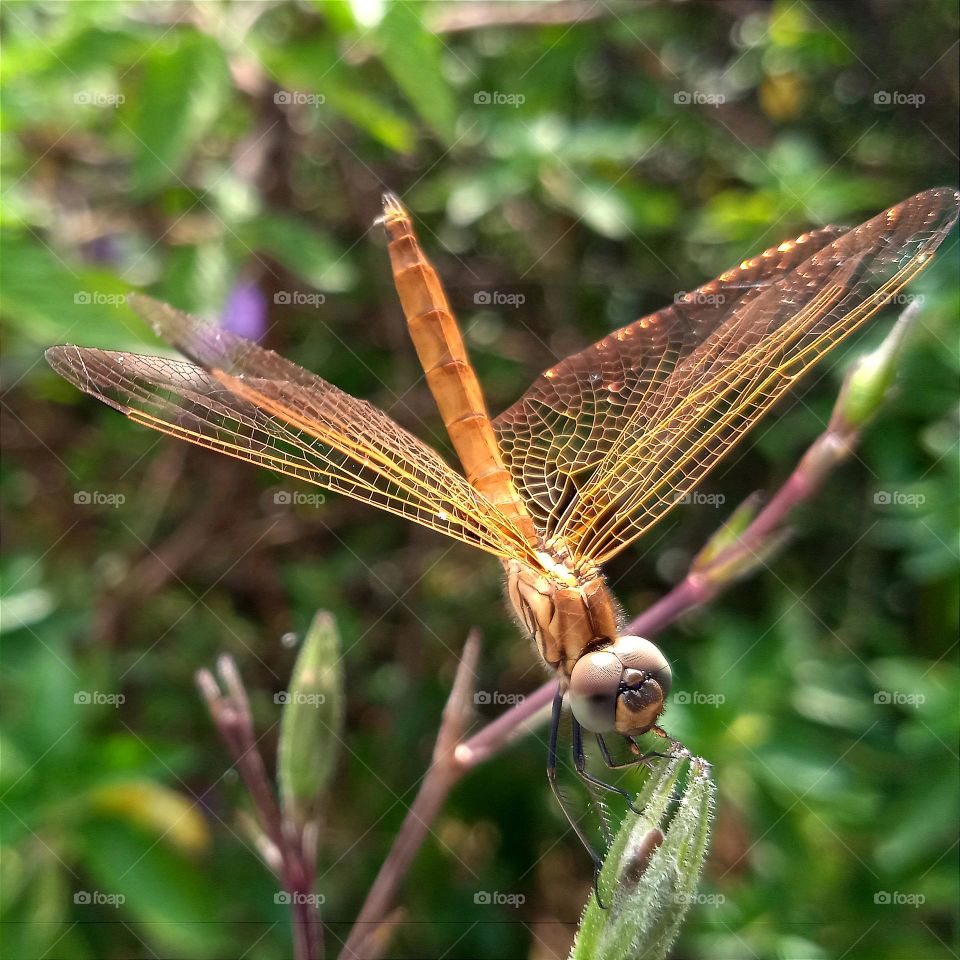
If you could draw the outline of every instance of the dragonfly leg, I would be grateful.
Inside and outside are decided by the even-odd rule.
[[[674,738],[658,725],[651,727],[651,731],[658,736],[669,741],[671,745],[671,755],[680,754],[688,754],[686,747],[679,741]]]
[[[560,790],[557,780],[557,751],[559,728],[562,715],[563,692],[558,684],[553,704],[548,751],[548,761],[547,770],[548,780],[555,797],[568,822],[587,851],[594,864],[593,889],[597,903],[603,909],[607,909],[601,899],[599,889],[599,875],[604,861],[595,850],[590,840],[570,809],[567,801]]]
[[[636,766],[645,763],[649,757],[661,757],[665,755],[653,752],[642,753],[633,738],[628,736],[624,737],[634,755],[629,760],[619,761],[614,758],[601,734],[597,734],[596,739],[605,763],[608,768],[616,770]]]
[[[588,783],[605,790],[622,796],[626,801],[630,809],[635,813],[640,813],[633,806],[633,795],[625,790],[591,775],[586,769],[586,759],[583,747],[582,728],[575,718],[572,718],[573,732],[573,740],[572,749],[575,767],[579,776]]]

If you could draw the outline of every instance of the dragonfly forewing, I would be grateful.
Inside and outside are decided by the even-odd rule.
[[[772,249],[727,272],[674,305],[622,329],[544,373],[527,394],[495,421],[516,485],[533,501],[547,540],[565,544],[582,567],[604,563],[646,531],[703,478],[789,387],[829,350],[870,318],[926,265],[957,219],[957,191],[942,189],[923,192],[851,230],[827,228]]]
[[[276,374],[282,368],[287,380],[273,380],[246,374],[214,373],[192,363],[165,358],[66,346],[50,348],[46,356],[54,370],[85,392],[118,409],[134,421],[170,435],[371,504],[506,559],[527,557],[525,545],[500,512],[429,448],[372,405],[352,397],[294,365],[250,343],[245,366]],[[185,326],[190,318],[171,308],[140,299],[139,310],[154,317],[159,307]],[[218,336],[199,322],[189,327],[195,340]],[[240,348],[232,334],[223,338],[233,352]]]

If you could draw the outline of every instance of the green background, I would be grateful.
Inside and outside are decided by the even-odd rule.
[[[334,954],[374,877],[423,773],[462,642],[472,625],[484,632],[479,688],[519,696],[543,682],[539,665],[502,605],[499,567],[491,558],[343,498],[284,506],[274,495],[293,484],[137,428],[53,376],[41,352],[57,341],[152,351],[160,347],[116,297],[136,287],[186,309],[216,315],[237,283],[256,283],[269,304],[267,344],[380,408],[450,454],[395,300],[382,231],[372,226],[384,187],[403,195],[443,276],[494,411],[509,405],[542,368],[750,255],[816,224],[860,221],[919,190],[957,181],[957,15],[955,2],[649,4],[591,1],[555,4],[5,2],[3,6],[3,470],[2,838],[3,954],[11,958],[290,957],[287,916],[237,819],[245,798],[194,688],[193,674],[225,650],[236,656],[251,693],[268,763],[276,756],[278,706],[296,655],[283,635],[303,632],[317,607],[335,613],[345,645],[346,735],[324,809],[318,881]],[[955,236],[911,291],[926,298],[892,397],[865,434],[857,454],[795,518],[796,538],[764,571],[666,632],[676,689],[724,696],[722,705],[671,705],[666,725],[713,764],[720,791],[711,861],[676,956],[722,958],[951,958],[957,949],[957,280]],[[475,771],[452,794],[405,883],[390,956],[564,957],[590,886],[590,866],[546,788],[542,730]],[[824,425],[846,364],[889,328],[893,309],[835,355],[702,488],[717,501],[679,510],[610,567],[624,609],[633,616],[675,583],[712,529],[753,489],[773,490]],[[475,904],[478,890],[525,898],[519,907]],[[125,897],[123,905],[75,903],[81,891]],[[75,703],[78,692],[124,697],[119,705]]]

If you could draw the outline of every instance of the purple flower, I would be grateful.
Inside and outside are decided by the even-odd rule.
[[[223,328],[251,340],[260,341],[266,332],[267,312],[267,301],[263,292],[256,282],[245,280],[239,280],[230,291],[219,322]]]

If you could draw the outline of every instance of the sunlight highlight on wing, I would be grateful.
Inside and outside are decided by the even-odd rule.
[[[431,450],[381,412],[313,376],[309,393],[296,387],[297,408],[292,407],[294,384],[217,376],[191,363],[163,358],[74,347],[54,347],[46,353],[52,368],[82,390],[117,408],[134,421],[164,433],[377,506],[500,557],[526,557],[522,541],[513,539],[505,518]]]
[[[506,461],[548,541],[569,551],[579,569],[603,564],[647,530],[692,489],[800,376],[832,347],[871,317],[925,266],[957,218],[957,193],[946,189],[921,193],[854,229],[825,228],[750,259],[667,308],[616,332],[544,373],[521,400],[495,421]]]

